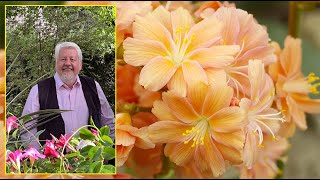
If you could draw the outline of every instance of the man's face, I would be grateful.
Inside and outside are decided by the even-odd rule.
[[[62,81],[66,84],[72,84],[76,81],[76,77],[82,68],[82,64],[79,59],[76,49],[72,48],[62,48],[60,51],[58,58],[56,61],[56,71],[59,75]]]

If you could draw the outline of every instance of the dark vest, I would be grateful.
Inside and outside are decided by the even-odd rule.
[[[90,122],[90,118],[91,116],[95,124],[99,128],[101,128],[101,107],[99,99],[95,82],[92,78],[84,76],[79,76],[81,82],[82,88],[84,95],[89,111],[88,125]],[[60,109],[58,104],[55,81],[53,77],[40,81],[38,84],[40,110],[51,109]],[[53,115],[40,121],[43,122],[49,120],[48,122],[44,124],[37,127],[37,131],[45,129],[45,131],[39,136],[39,140],[47,140],[45,139],[52,140],[50,133],[56,137],[59,138],[61,134],[65,134],[65,126],[61,114]],[[46,141],[40,141],[41,144],[44,145]]]

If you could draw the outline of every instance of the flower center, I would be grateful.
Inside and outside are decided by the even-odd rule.
[[[201,144],[199,145],[204,145],[204,138],[207,131],[208,126],[208,122],[207,119],[203,118],[193,127],[189,130],[186,130],[182,135],[186,137],[184,143],[184,144],[188,144],[192,139],[193,143],[191,146],[192,147],[196,147],[194,146]]]
[[[194,35],[190,36],[192,37],[190,38],[185,37],[189,29],[189,27],[180,27],[176,29],[175,34],[175,40],[174,38],[175,45],[176,45],[172,55],[172,61],[176,64],[180,65],[183,61],[185,57],[186,52],[191,42],[195,37]]]

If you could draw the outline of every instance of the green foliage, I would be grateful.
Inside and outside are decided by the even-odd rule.
[[[54,51],[55,46],[58,42],[67,41],[72,41],[79,45],[83,54],[83,69],[80,73],[94,78],[101,86],[111,106],[114,111],[115,95],[114,73],[115,65],[115,19],[113,6],[21,6],[7,6],[6,11],[6,41],[7,51],[6,55],[7,77],[7,91],[6,98],[8,107],[7,111],[17,115],[22,113],[23,108],[30,89],[34,85],[40,80],[54,75],[54,64],[55,66]]]

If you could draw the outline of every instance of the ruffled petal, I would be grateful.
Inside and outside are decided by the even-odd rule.
[[[171,112],[170,108],[162,101],[155,101],[153,105],[152,113],[157,117],[160,119],[158,120],[167,120],[178,121],[180,120],[176,118]]]
[[[211,43],[208,44],[207,42],[217,38],[221,37],[221,33],[223,25],[216,17],[212,16],[203,20],[192,27],[186,36],[186,38],[191,39],[193,39],[192,40],[187,50],[187,53],[192,51],[195,49],[203,47],[208,47],[212,45]]]
[[[217,68],[223,68],[229,65],[235,61],[234,56],[240,49],[241,48],[237,45],[232,45],[228,46],[214,46],[210,48],[206,48],[198,49],[192,52],[188,55],[188,59],[198,61],[200,65],[204,68],[212,67]]]
[[[238,150],[244,149],[243,148],[245,139],[243,131],[237,131],[233,133],[222,133],[216,132],[212,130],[211,132],[212,134],[212,138],[219,143],[229,147],[234,148]]]
[[[206,171],[207,169],[211,170],[213,177],[217,177],[221,175],[225,172],[226,165],[225,164],[224,159],[221,153],[209,136],[207,135],[204,139],[204,145],[198,147],[195,157],[195,162],[201,171]]]
[[[176,143],[174,144],[168,144],[165,146],[164,153],[167,156],[169,156],[170,160],[171,161],[180,166],[184,166],[186,164],[190,161],[194,154],[195,148],[193,148],[191,147],[191,143],[187,144],[181,143]]]
[[[189,85],[198,81],[205,82],[203,83],[208,84],[208,79],[204,70],[200,65],[198,62],[194,61],[185,60],[182,64],[182,67],[184,78],[188,85]]]
[[[233,164],[241,164],[243,162],[242,157],[242,155],[240,151],[233,148],[231,148],[222,144],[218,143],[216,143],[216,147],[218,148],[225,160],[228,160],[231,164],[235,165]]]
[[[116,145],[120,145],[127,146],[134,145],[135,143],[136,138],[132,135],[129,132],[117,129],[116,130],[116,135],[117,133],[116,140]]]
[[[233,90],[231,87],[227,86],[223,86],[219,87],[217,86],[215,87],[210,89],[205,99],[202,113],[204,116],[209,117],[221,109],[225,107],[228,107],[231,101],[231,99],[233,95]]]
[[[163,94],[163,100],[168,106],[171,110],[172,114],[182,121],[183,122],[188,123],[192,123],[197,121],[198,119],[199,121],[199,115],[194,109],[192,106],[192,105],[188,100],[187,98],[179,96],[174,92],[166,92],[164,93]]]
[[[130,37],[125,39],[123,43],[124,53],[124,61],[129,64],[135,66],[141,66],[146,64],[155,57],[161,56],[166,57],[169,53],[165,47],[161,42],[152,40],[143,40],[132,38],[131,39]]]
[[[168,89],[173,91],[178,92],[176,93],[182,96],[185,97],[187,92],[187,85],[184,78],[182,68],[183,67],[179,67],[167,85]]]
[[[162,57],[158,57],[156,58],[155,58],[149,62],[142,68],[139,80],[139,83],[147,89],[151,91],[157,91],[164,87],[169,81],[174,74],[177,68],[171,61]]]
[[[168,31],[172,34],[172,24],[170,12],[167,10],[162,6],[158,6],[152,13],[153,16],[165,26]]]
[[[307,129],[306,117],[304,112],[299,108],[295,101],[291,97],[287,97],[287,99],[289,110],[291,114],[293,120],[300,129],[305,130]]]
[[[142,128],[141,128],[137,131],[135,132],[136,140],[135,146],[136,146],[142,149],[147,149],[154,148],[155,146],[155,144],[149,139],[148,128],[149,127],[144,127]]]
[[[291,93],[290,95],[294,100],[302,111],[309,113],[320,113],[320,99],[312,99],[305,95],[295,94]]]
[[[192,17],[189,12],[181,7],[176,10],[172,12],[171,11],[171,16],[173,32],[173,39],[179,37],[183,40],[188,29],[194,26],[194,21]]]
[[[222,109],[215,114],[209,118],[209,122],[211,129],[217,132],[227,133],[239,130],[245,125],[244,119],[246,114],[243,110],[238,107],[228,107]]]
[[[227,75],[225,71],[223,70],[211,68],[207,68],[206,70],[205,68],[205,71],[207,75],[209,83],[212,87],[220,86],[224,85],[225,87],[227,84]]]
[[[166,48],[166,49],[171,50],[174,45],[172,38],[170,33],[166,27],[159,22],[155,17],[150,14],[147,15],[143,17],[139,16],[136,16],[135,21],[133,24],[133,37],[138,39],[145,40],[153,40],[158,41],[163,43]]]
[[[193,84],[188,87],[188,93],[187,97],[189,101],[192,105],[195,110],[200,114],[202,113],[203,104],[205,100],[206,96],[208,92],[208,85],[205,84],[201,82],[198,82]]]
[[[183,136],[183,132],[184,134],[186,130],[191,129],[191,126],[180,122],[170,121],[159,121],[149,126],[148,129],[149,136],[153,143],[172,143],[183,142],[185,137]]]

